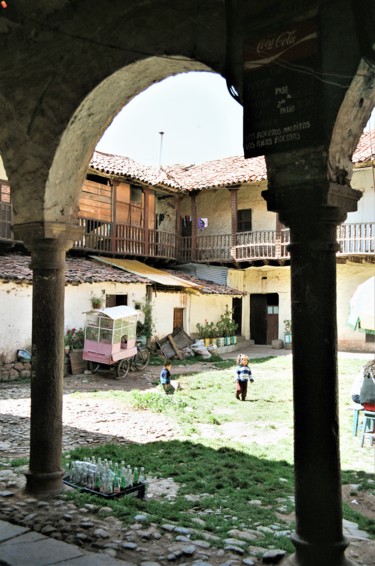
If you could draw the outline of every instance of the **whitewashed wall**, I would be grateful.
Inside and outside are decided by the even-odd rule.
[[[31,349],[32,323],[32,284],[16,284],[12,282],[0,282],[0,356],[4,357],[4,361],[15,361],[17,350],[22,348]],[[64,328],[79,328],[84,326],[85,317],[83,313],[91,309],[90,293],[100,295],[103,288],[107,294],[128,294],[128,306],[133,306],[137,303],[144,303],[146,296],[146,285],[142,284],[97,283],[93,284],[67,285],[65,289],[65,315]]]
[[[250,295],[253,293],[259,294],[277,293],[279,296],[279,328],[278,337],[283,340],[284,328],[284,320],[291,318],[290,282],[290,267],[280,267],[264,266],[259,268],[249,268],[245,270],[244,281],[244,285],[245,289],[248,293],[249,317],[244,323],[247,325],[246,330],[246,337],[250,335]]]
[[[171,233],[175,234],[176,218],[176,211],[175,198],[176,197],[172,196],[168,198],[156,199],[156,214],[164,214],[164,219],[159,226],[159,230],[164,232]]]
[[[375,222],[375,201],[374,178],[374,169],[367,167],[365,168],[357,168],[353,169],[353,172],[351,184],[353,188],[363,191],[362,198],[358,201],[357,211],[348,213],[345,223],[352,223]]]
[[[6,181],[7,179],[6,171],[5,170],[1,156],[0,157],[0,180]]]
[[[198,231],[198,235],[210,235],[231,234],[231,198],[230,191],[225,188],[215,190],[203,190],[199,192],[196,200],[197,206],[197,217],[208,218],[208,227],[203,231]],[[260,192],[266,188],[266,182],[243,185],[238,192],[238,210],[252,208],[252,227],[253,231],[270,229],[274,230],[276,226],[276,214],[268,211],[266,203]],[[184,196],[181,205],[181,216],[191,216],[191,198],[188,196]]]
[[[84,313],[92,308],[90,299],[91,294],[100,295],[104,288],[105,294],[112,295],[127,295],[127,305],[134,307],[136,303],[144,303],[146,298],[146,285],[142,284],[130,284],[106,282],[106,283],[85,284],[84,283],[77,286],[69,285],[65,286],[65,329],[76,327],[84,327],[85,317]]]
[[[193,336],[197,334],[196,323],[204,323],[205,320],[216,323],[219,319],[221,314],[224,313],[226,304],[232,309],[232,296],[189,294],[181,293],[158,292],[153,295],[152,303],[153,307],[153,316],[156,329],[155,336],[160,339],[165,337],[173,331],[173,318],[174,308],[184,308],[184,329],[186,333]]]
[[[152,298],[153,316],[153,320],[155,328],[154,334],[154,338],[161,339],[173,332],[173,322],[174,308],[181,308],[185,309],[184,316],[184,330],[188,333],[189,310],[190,302],[190,296],[182,292],[153,292]]]
[[[16,350],[25,348],[30,350],[31,346],[32,306],[32,286],[25,284],[16,284],[13,282],[0,283],[0,358],[7,362],[16,361]]]
[[[339,350],[375,352],[375,343],[366,343],[366,334],[357,330],[353,331],[347,324],[348,315],[349,315],[350,300],[358,285],[359,285],[374,275],[374,266],[370,264],[341,264],[337,265],[337,314],[338,334]]]
[[[191,295],[191,302],[190,327],[190,334],[194,337],[198,337],[197,326],[196,328],[197,323],[203,324],[206,321],[216,323],[220,320],[220,315],[225,313],[226,304],[231,311],[232,307],[232,296],[228,295]]]

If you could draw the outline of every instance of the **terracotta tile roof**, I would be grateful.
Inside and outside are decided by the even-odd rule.
[[[134,274],[120,270],[98,262],[84,258],[68,257],[66,261],[66,282],[70,284],[106,282],[112,282],[129,284],[132,283],[139,283],[150,284],[149,280]],[[21,282],[32,282],[32,271],[29,266],[31,260],[30,256],[12,254],[0,256],[0,280],[16,281]]]
[[[210,295],[210,294],[221,295],[226,295],[239,296],[246,295],[246,292],[242,292],[233,288],[215,283],[213,282],[201,279],[187,273],[175,270],[164,270],[177,276],[182,279],[195,283],[201,286],[199,290],[200,293]]]
[[[167,174],[160,170],[154,167],[140,164],[127,157],[95,151],[90,163],[90,169],[94,171],[111,175],[129,178],[134,181],[140,181],[153,186],[158,185],[165,185],[174,188],[180,188],[174,179],[169,179]]]
[[[362,162],[369,161],[375,157],[375,131],[366,132],[362,135],[360,139],[357,147],[353,155],[352,163],[358,163]]]
[[[242,156],[234,156],[190,166],[176,165],[162,168],[169,176],[174,178],[183,189],[187,190],[224,187],[249,182],[259,182],[267,179],[267,173],[265,159],[263,156],[247,159]]]
[[[159,170],[151,166],[142,165],[124,156],[106,154],[95,150],[90,165],[92,170],[110,175],[126,177],[132,180],[144,182],[152,186],[162,185],[171,188],[187,191],[195,189],[222,188],[239,184],[267,181],[267,172],[265,160],[263,156],[247,159],[242,156],[234,156],[206,162],[201,164],[192,164],[188,165],[178,164],[163,167]],[[353,156],[353,163],[365,162],[375,156],[375,132],[365,132],[361,137],[357,148]]]

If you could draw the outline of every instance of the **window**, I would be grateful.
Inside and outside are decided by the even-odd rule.
[[[237,231],[240,232],[245,232],[252,231],[252,210],[250,209],[243,209],[237,211]]]

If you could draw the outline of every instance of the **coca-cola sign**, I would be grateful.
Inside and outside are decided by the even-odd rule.
[[[260,35],[251,38],[244,46],[244,140],[245,158],[288,150],[312,144],[319,134],[320,126],[318,116],[320,83],[318,79],[319,55],[318,29],[315,19],[303,22],[293,23],[280,30],[266,31]]]

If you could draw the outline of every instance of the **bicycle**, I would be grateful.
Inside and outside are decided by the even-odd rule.
[[[116,371],[115,379],[124,379],[128,375],[129,371],[140,371],[146,368],[150,359],[150,349],[139,342],[137,342],[137,351],[136,355],[130,358],[125,358],[119,361],[117,364],[106,366],[106,370],[112,372]],[[95,374],[104,366],[97,362],[88,361],[88,369]]]

